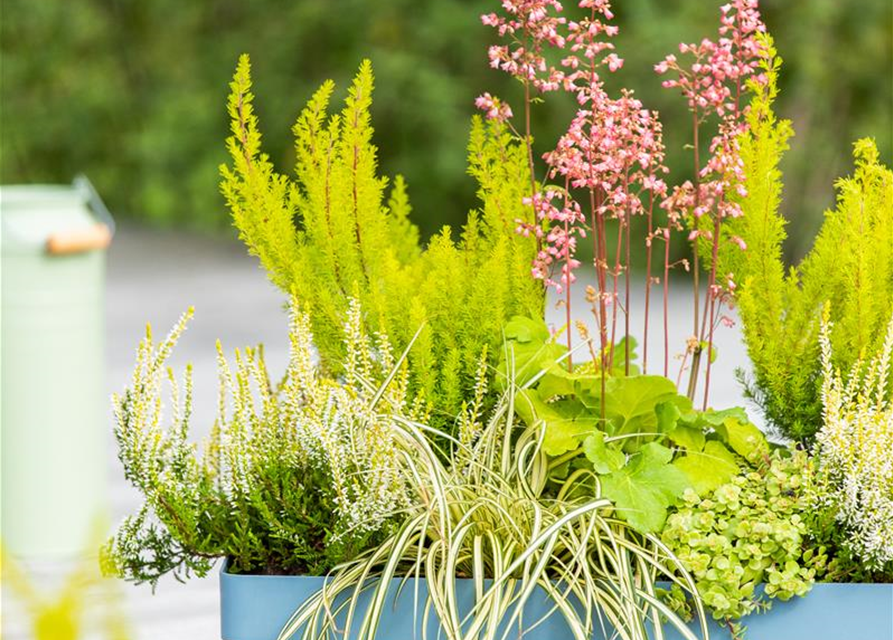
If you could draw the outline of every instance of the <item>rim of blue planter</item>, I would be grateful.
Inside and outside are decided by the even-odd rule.
[[[817,583],[806,597],[775,603],[769,612],[750,616],[742,620],[748,628],[748,639],[761,640],[893,640],[893,584],[857,584]],[[276,640],[280,630],[296,608],[324,585],[325,577],[297,576],[270,576],[229,573],[227,560],[220,567],[221,631],[223,640]],[[414,584],[407,586],[403,595],[387,608],[379,633],[380,640],[412,640],[421,636],[414,605]],[[556,614],[532,631],[524,634],[524,640],[572,640],[563,619]],[[710,620],[710,640],[731,640],[729,631]],[[466,603],[473,601],[473,583],[469,580],[459,580],[457,589]],[[681,636],[673,629],[665,629],[666,640],[680,640]],[[531,616],[543,615],[542,603],[532,603]],[[418,586],[421,599],[427,594],[423,578]],[[437,628],[428,626],[429,637],[437,638]],[[592,640],[601,640],[604,636],[597,632]],[[355,640],[353,635],[338,640]],[[399,580],[394,580],[395,595]]]

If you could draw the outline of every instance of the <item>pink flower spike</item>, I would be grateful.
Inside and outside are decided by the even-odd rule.
[[[483,24],[495,28],[499,36],[507,40],[509,44],[498,47],[491,47],[489,56],[491,66],[504,71],[542,92],[557,90],[561,84],[561,75],[547,61],[545,52],[547,48],[563,49],[566,45],[566,37],[559,32],[567,23],[566,18],[556,15],[564,9],[558,0],[502,0],[503,15],[492,13],[481,17]],[[524,38],[517,37],[523,33]]]

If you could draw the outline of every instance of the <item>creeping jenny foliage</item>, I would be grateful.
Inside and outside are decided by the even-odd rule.
[[[392,182],[379,174],[369,112],[373,83],[371,63],[363,62],[340,113],[330,115],[327,110],[334,84],[327,82],[314,94],[294,125],[297,159],[295,178],[277,173],[268,156],[261,151],[261,136],[253,110],[249,58],[242,56],[233,80],[229,108],[233,135],[227,141],[233,164],[221,167],[223,191],[242,239],[261,261],[272,281],[287,293],[296,295],[310,317],[323,366],[336,375],[343,372],[342,317],[352,296],[362,304],[367,331],[387,335],[401,351],[422,327],[409,357],[413,393],[429,407],[433,425],[451,424],[462,411],[464,399],[472,397],[481,358],[501,352],[503,323],[517,313],[541,318],[544,305],[543,287],[529,276],[536,240],[515,237],[516,220],[530,218],[530,209],[521,202],[531,189],[524,148],[502,123],[474,120],[468,147],[469,172],[477,181],[480,202],[457,237],[446,227],[422,249],[416,228],[407,220],[410,209],[405,183],[399,176]]]
[[[812,463],[803,451],[787,457],[777,453],[768,458],[760,469],[735,475],[730,481],[701,496],[694,489],[685,491],[682,505],[668,519],[661,537],[694,577],[698,592],[717,620],[736,619],[769,606],[772,598],[783,600],[805,595],[824,568],[827,559],[823,548],[807,549],[809,529],[804,514],[808,501]]]

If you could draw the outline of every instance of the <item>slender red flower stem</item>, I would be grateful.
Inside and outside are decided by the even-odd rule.
[[[609,344],[610,353],[609,362],[609,368],[613,370],[615,353],[618,306],[619,297],[618,292],[620,271],[622,267],[621,259],[624,227],[624,217],[618,219],[617,239],[615,253],[614,266],[612,274],[612,313],[611,332]]]
[[[708,283],[709,314],[705,314],[705,318],[709,315],[709,334],[707,337],[707,361],[705,375],[705,386],[704,393],[703,410],[706,411],[708,407],[710,379],[713,357],[713,346],[715,322],[716,277],[721,226],[721,218],[718,212],[715,217],[714,232],[711,260],[711,269]]]
[[[566,323],[567,343],[568,353],[572,352],[572,328],[571,297],[570,274],[570,257],[569,252],[566,261],[566,268],[567,280],[565,286],[565,293]],[[567,368],[569,372],[573,371],[572,358],[569,354],[566,360]],[[565,225],[565,232],[569,233],[568,223],[566,220]]]
[[[572,323],[571,296],[571,253],[569,250],[565,252],[565,296],[566,317],[567,346],[569,354],[567,360],[567,368],[569,372],[573,371],[572,357],[570,354],[573,350],[572,345]],[[569,177],[565,181],[564,206],[567,210],[567,206],[569,183]],[[570,230],[569,226],[569,222],[566,218],[564,225],[565,236],[569,237]]]
[[[669,221],[664,235],[665,247],[663,283],[663,321],[664,343],[664,377],[669,377],[669,332],[668,328],[669,324],[668,307],[669,274],[670,262],[670,243],[671,229]]]
[[[693,281],[693,303],[694,307],[693,324],[693,335],[697,338],[698,330],[700,305],[700,270],[698,250],[698,236],[692,241],[693,257],[692,267]],[[700,205],[700,172],[699,149],[699,123],[697,107],[693,111],[693,134],[694,166],[695,170],[694,177],[694,201],[693,218],[697,225],[697,217],[694,215]],[[694,400],[697,386],[697,381],[700,359],[700,346],[695,346],[692,355],[692,362],[687,394],[690,400]]]
[[[689,352],[687,349],[683,354],[682,360],[676,382],[677,388],[681,385],[682,376],[685,370]]]
[[[531,122],[531,110],[530,81],[525,79],[524,86],[525,128],[525,140],[530,177],[531,199],[531,224],[535,226],[537,224],[535,199],[536,193],[536,180],[534,158],[532,145]],[[536,243],[537,253],[542,249],[542,242],[538,234],[536,237]]]
[[[590,204],[595,232],[596,254],[595,258],[597,277],[598,314],[601,356],[600,360],[601,376],[601,419],[605,420],[605,399],[607,368],[607,311],[605,297],[607,283],[606,278],[607,261],[606,254],[605,227],[604,214],[600,210],[600,198],[594,189],[590,189]]]
[[[630,346],[630,271],[631,267],[630,244],[630,207],[627,203],[625,213],[625,270],[624,274],[625,286],[625,302],[624,317],[625,325],[624,329],[625,339],[625,362],[624,371],[626,376],[629,376],[631,355]],[[629,193],[629,180],[627,171],[624,187],[628,197]]]
[[[590,187],[590,205],[594,222],[597,247],[595,259],[596,263],[598,290],[599,325],[601,353],[600,364],[601,374],[600,378],[601,388],[600,411],[602,423],[604,423],[606,415],[606,409],[605,400],[606,396],[607,360],[607,312],[605,295],[607,283],[606,273],[607,267],[607,249],[604,213],[601,209],[601,197],[594,188]],[[594,60],[589,58],[590,84],[594,86],[598,78]],[[590,8],[590,24],[596,20],[596,7],[594,3]],[[592,172],[593,162],[591,146],[587,151],[587,162]],[[594,33],[590,30],[588,34],[589,47],[593,47]],[[596,126],[593,121],[591,126]]]
[[[645,290],[644,313],[643,352],[643,360],[642,373],[647,374],[648,352],[649,322],[651,278],[652,268],[653,214],[654,194],[651,190],[649,205],[647,212],[646,260],[646,285]]]
[[[717,210],[714,228],[711,262],[710,285],[707,292],[710,297],[709,328],[709,334],[707,338],[708,357],[705,374],[705,384],[703,410],[707,410],[709,402],[709,394],[713,356],[714,332],[716,324],[716,311],[715,307],[716,291],[716,276],[718,265],[718,254],[721,237],[721,216]],[[736,93],[734,101],[735,116],[737,121],[740,110],[741,82],[740,76],[736,81]]]

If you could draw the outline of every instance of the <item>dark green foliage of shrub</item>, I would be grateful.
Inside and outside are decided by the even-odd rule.
[[[874,583],[878,584],[893,583],[893,562],[879,569],[868,568],[862,558],[853,553],[848,544],[851,535],[836,518],[836,510],[819,506],[818,508],[811,508],[804,514],[814,547],[825,549],[829,560],[824,573],[820,578],[825,582],[848,583]]]

